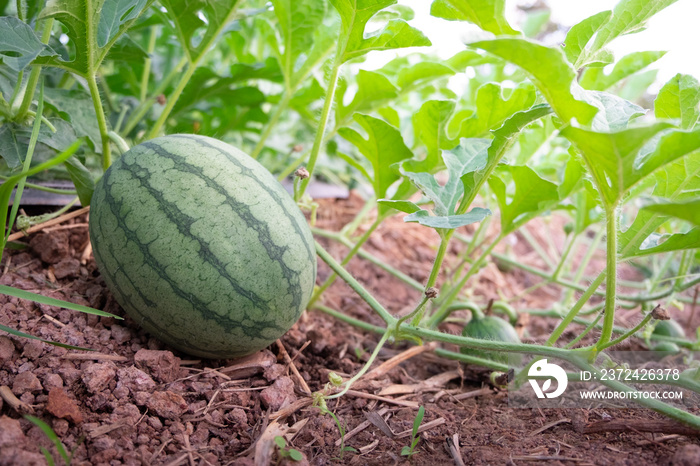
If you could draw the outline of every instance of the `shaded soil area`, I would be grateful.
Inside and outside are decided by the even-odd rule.
[[[61,462],[55,447],[40,428],[22,417],[30,413],[45,421],[74,456],[72,464],[136,465],[325,464],[382,465],[487,464],[657,464],[700,465],[700,439],[673,431],[643,432],[642,424],[669,425],[662,416],[645,409],[516,409],[508,407],[507,394],[490,386],[488,370],[436,357],[428,347],[421,350],[405,342],[381,349],[378,362],[413,355],[396,366],[361,380],[345,397],[327,402],[346,432],[342,438],[335,420],[312,406],[305,389],[322,390],[331,371],[347,377],[359,371],[380,337],[357,329],[317,311],[309,312],[275,345],[243,360],[199,360],[172,350],[139,329],[117,305],[101,279],[89,249],[85,215],[24,238],[28,249],[6,253],[0,268],[0,284],[82,304],[123,316],[124,320],[94,316],[0,295],[0,324],[43,338],[96,351],[87,353],[0,333],[0,465],[46,464],[41,446]],[[372,236],[365,249],[423,284],[428,277],[439,238],[429,229],[402,221],[400,216],[389,219]],[[394,314],[407,313],[420,298],[420,292],[359,257],[351,261],[348,270]],[[469,292],[476,303],[518,295],[540,280],[535,276],[489,262],[473,282]],[[383,322],[340,280],[328,289],[323,301],[326,306],[375,325]],[[353,194],[348,200],[322,201],[317,226],[336,232],[352,219],[363,202]],[[527,226],[545,250],[559,255],[564,247],[563,221],[556,219]],[[562,298],[562,289],[548,284],[514,302],[516,308],[547,308]],[[513,254],[522,262],[544,269],[545,263],[519,235],[511,235],[499,249]],[[519,328],[523,341],[542,342],[554,326],[550,320],[522,315]],[[415,453],[410,459],[400,453],[410,442],[410,431],[419,406],[425,406],[424,428]],[[590,426],[603,420],[628,429],[590,433]],[[620,311],[619,325],[637,322],[638,309]],[[324,244],[337,259],[346,254],[346,247],[323,240]],[[464,245],[455,240],[446,266],[453,266]],[[603,256],[594,258],[586,275],[595,275],[602,267]],[[303,454],[301,462],[283,458],[292,448]],[[319,284],[331,273],[324,264],[319,264]],[[587,250],[583,243],[571,259],[576,264]],[[622,269],[622,278],[638,278],[634,269]],[[563,337],[572,339],[582,328],[574,325]],[[274,437],[284,436],[288,446],[281,451]],[[458,322],[444,325],[446,331],[459,332]],[[700,325],[700,314],[689,325]]]

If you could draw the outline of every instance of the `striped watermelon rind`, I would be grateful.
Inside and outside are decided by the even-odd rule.
[[[136,322],[157,338],[188,354],[208,358],[232,358],[246,355],[266,347],[284,334],[297,321],[311,296],[316,276],[316,259],[312,235],[304,216],[284,189],[268,171],[245,153],[216,139],[193,135],[170,135],[142,143],[129,150],[108,169],[97,185],[92,200],[89,226],[94,255],[102,276],[117,301]]]

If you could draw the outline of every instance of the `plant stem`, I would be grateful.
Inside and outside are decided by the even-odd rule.
[[[617,259],[617,236],[618,210],[616,205],[611,205],[606,212],[606,283],[605,308],[604,312],[603,327],[597,346],[598,350],[605,348],[611,337],[616,307]]]
[[[95,77],[95,73],[88,73],[87,80],[96,114],[99,129],[102,143],[102,164],[103,172],[107,170],[111,164],[110,143],[105,115]]]
[[[168,98],[166,105],[158,119],[146,136],[146,140],[155,138],[160,132],[176,103],[198,66],[199,59],[190,63],[181,78],[176,87]]]
[[[358,240],[353,247],[344,258],[340,264],[342,266],[346,266],[360,249],[363,244],[368,240],[371,235],[384,219],[384,216],[378,216],[368,229]],[[314,293],[310,299],[308,306],[312,307],[315,302],[320,298],[327,288],[331,286],[338,276],[337,273],[332,273]]]
[[[125,140],[114,131],[109,131],[108,135],[110,139],[111,140],[116,144],[119,149],[120,153],[123,154],[129,150],[130,149],[128,145]]]
[[[154,96],[139,104],[129,117],[122,133],[125,136],[131,132],[142,119],[145,115],[152,107],[155,102],[158,95],[162,94],[172,81],[176,77],[187,62],[187,58],[183,57],[161,82],[154,92]]]
[[[360,248],[358,251],[357,255],[362,258],[381,268],[418,291],[423,291],[423,285],[404,273],[385,263],[368,252]],[[341,234],[317,228],[311,228],[312,232],[317,235],[334,240],[342,244],[351,249],[355,247],[355,244]]]
[[[148,88],[148,84],[150,76],[152,61],[151,55],[153,54],[155,47],[157,37],[156,30],[156,26],[151,26],[149,33],[149,40],[147,48],[147,53],[148,57],[144,60],[144,68],[142,74],[140,86],[140,101],[143,103],[146,99]]]
[[[594,320],[592,320],[588,326],[573,340],[564,346],[567,349],[571,348],[584,338],[592,329],[596,327],[603,314],[599,313]]]
[[[292,97],[287,90],[265,127],[256,145],[251,154],[251,155],[256,160],[263,149],[264,149],[266,141],[279,120],[286,110]]]
[[[519,232],[533,249],[540,257],[545,263],[550,270],[555,268],[555,267],[551,259],[541,246],[537,240],[533,237],[525,225],[517,231]]]
[[[37,184],[26,182],[25,185],[26,188],[29,188],[50,193],[64,195],[76,195],[78,191],[63,189],[53,188]],[[0,175],[0,180],[6,180],[10,177]]]
[[[20,121],[25,118],[32,102],[33,98],[40,75],[42,69],[41,65],[34,65],[32,68],[22,102],[16,115],[16,119]],[[45,20],[44,27],[41,38],[42,43],[47,44],[50,38],[54,22],[54,18],[49,18]]]
[[[602,347],[599,347],[599,351],[604,349],[615,345],[621,342],[634,335],[638,331],[642,328],[650,321],[652,317],[652,313],[650,312],[633,328],[619,337],[609,342]]]
[[[338,52],[335,57],[333,66],[331,72],[322,112],[320,117],[315,139],[312,148],[306,168],[309,172],[310,176],[302,181],[300,188],[295,201],[299,202],[301,198],[304,194],[313,173],[318,158],[333,104],[341,65],[340,58],[342,54],[342,49],[339,44]]]
[[[356,292],[376,313],[387,323],[387,327],[391,327],[395,325],[396,319],[353,277],[317,242],[315,243],[317,253],[322,260]]]
[[[327,396],[326,399],[331,399],[338,398],[342,396],[349,390],[353,383],[363,376],[369,369],[376,358],[379,352],[382,348],[390,336],[390,332],[386,331],[378,343],[368,360],[362,368],[351,379],[347,380],[344,384],[344,388],[339,392],[333,395]]]
[[[455,230],[449,230],[440,234],[441,240],[438,249],[428,280],[426,284],[425,289],[426,290],[431,287],[434,287],[440,272],[447,248],[450,241],[451,237]]]
[[[563,252],[559,262],[556,268],[552,274],[553,279],[557,279],[561,273],[564,265],[567,261],[568,257],[570,254],[574,246],[578,241],[579,235],[574,235],[570,240],[567,245]]]
[[[474,274],[478,272],[482,263],[491,253],[497,244],[504,238],[504,234],[500,234],[479,257],[471,266],[469,269],[455,286],[451,288],[447,294],[441,300],[441,305],[438,309],[427,321],[427,327],[433,329],[450,314],[449,305],[459,294],[467,282]]]
[[[574,319],[582,308],[591,297],[606,277],[606,273],[603,272],[590,284],[588,288],[579,299],[572,309],[566,315],[555,329],[547,340],[546,345],[551,346],[555,343]]]

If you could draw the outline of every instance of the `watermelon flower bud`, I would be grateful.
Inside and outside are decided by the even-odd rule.
[[[310,177],[310,175],[308,171],[305,167],[300,167],[295,171],[294,175],[299,178],[302,179],[306,179]]]

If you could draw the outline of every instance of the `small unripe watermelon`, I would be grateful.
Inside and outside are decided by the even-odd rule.
[[[462,335],[468,337],[480,339],[512,343],[521,343],[520,339],[517,333],[511,324],[499,317],[490,315],[481,317],[473,316],[471,320],[463,327]],[[503,352],[480,350],[462,347],[460,351],[464,354],[483,358],[506,364],[510,362],[517,363],[520,359],[517,354],[511,354]]]
[[[117,301],[136,322],[157,338],[186,353],[204,358],[232,358],[246,355],[266,347],[284,334],[297,321],[310,298],[316,278],[316,258],[313,238],[305,218],[290,196],[267,170],[242,151],[215,139],[192,135],[168,135],[139,144],[127,152],[110,167],[96,186],[91,205],[89,228],[94,255],[101,274]]]
[[[652,334],[679,338],[685,338],[685,332],[682,326],[676,320],[661,320],[656,325]],[[662,341],[654,344],[653,350],[664,353],[672,354],[676,354],[681,351],[677,344],[672,342]]]

